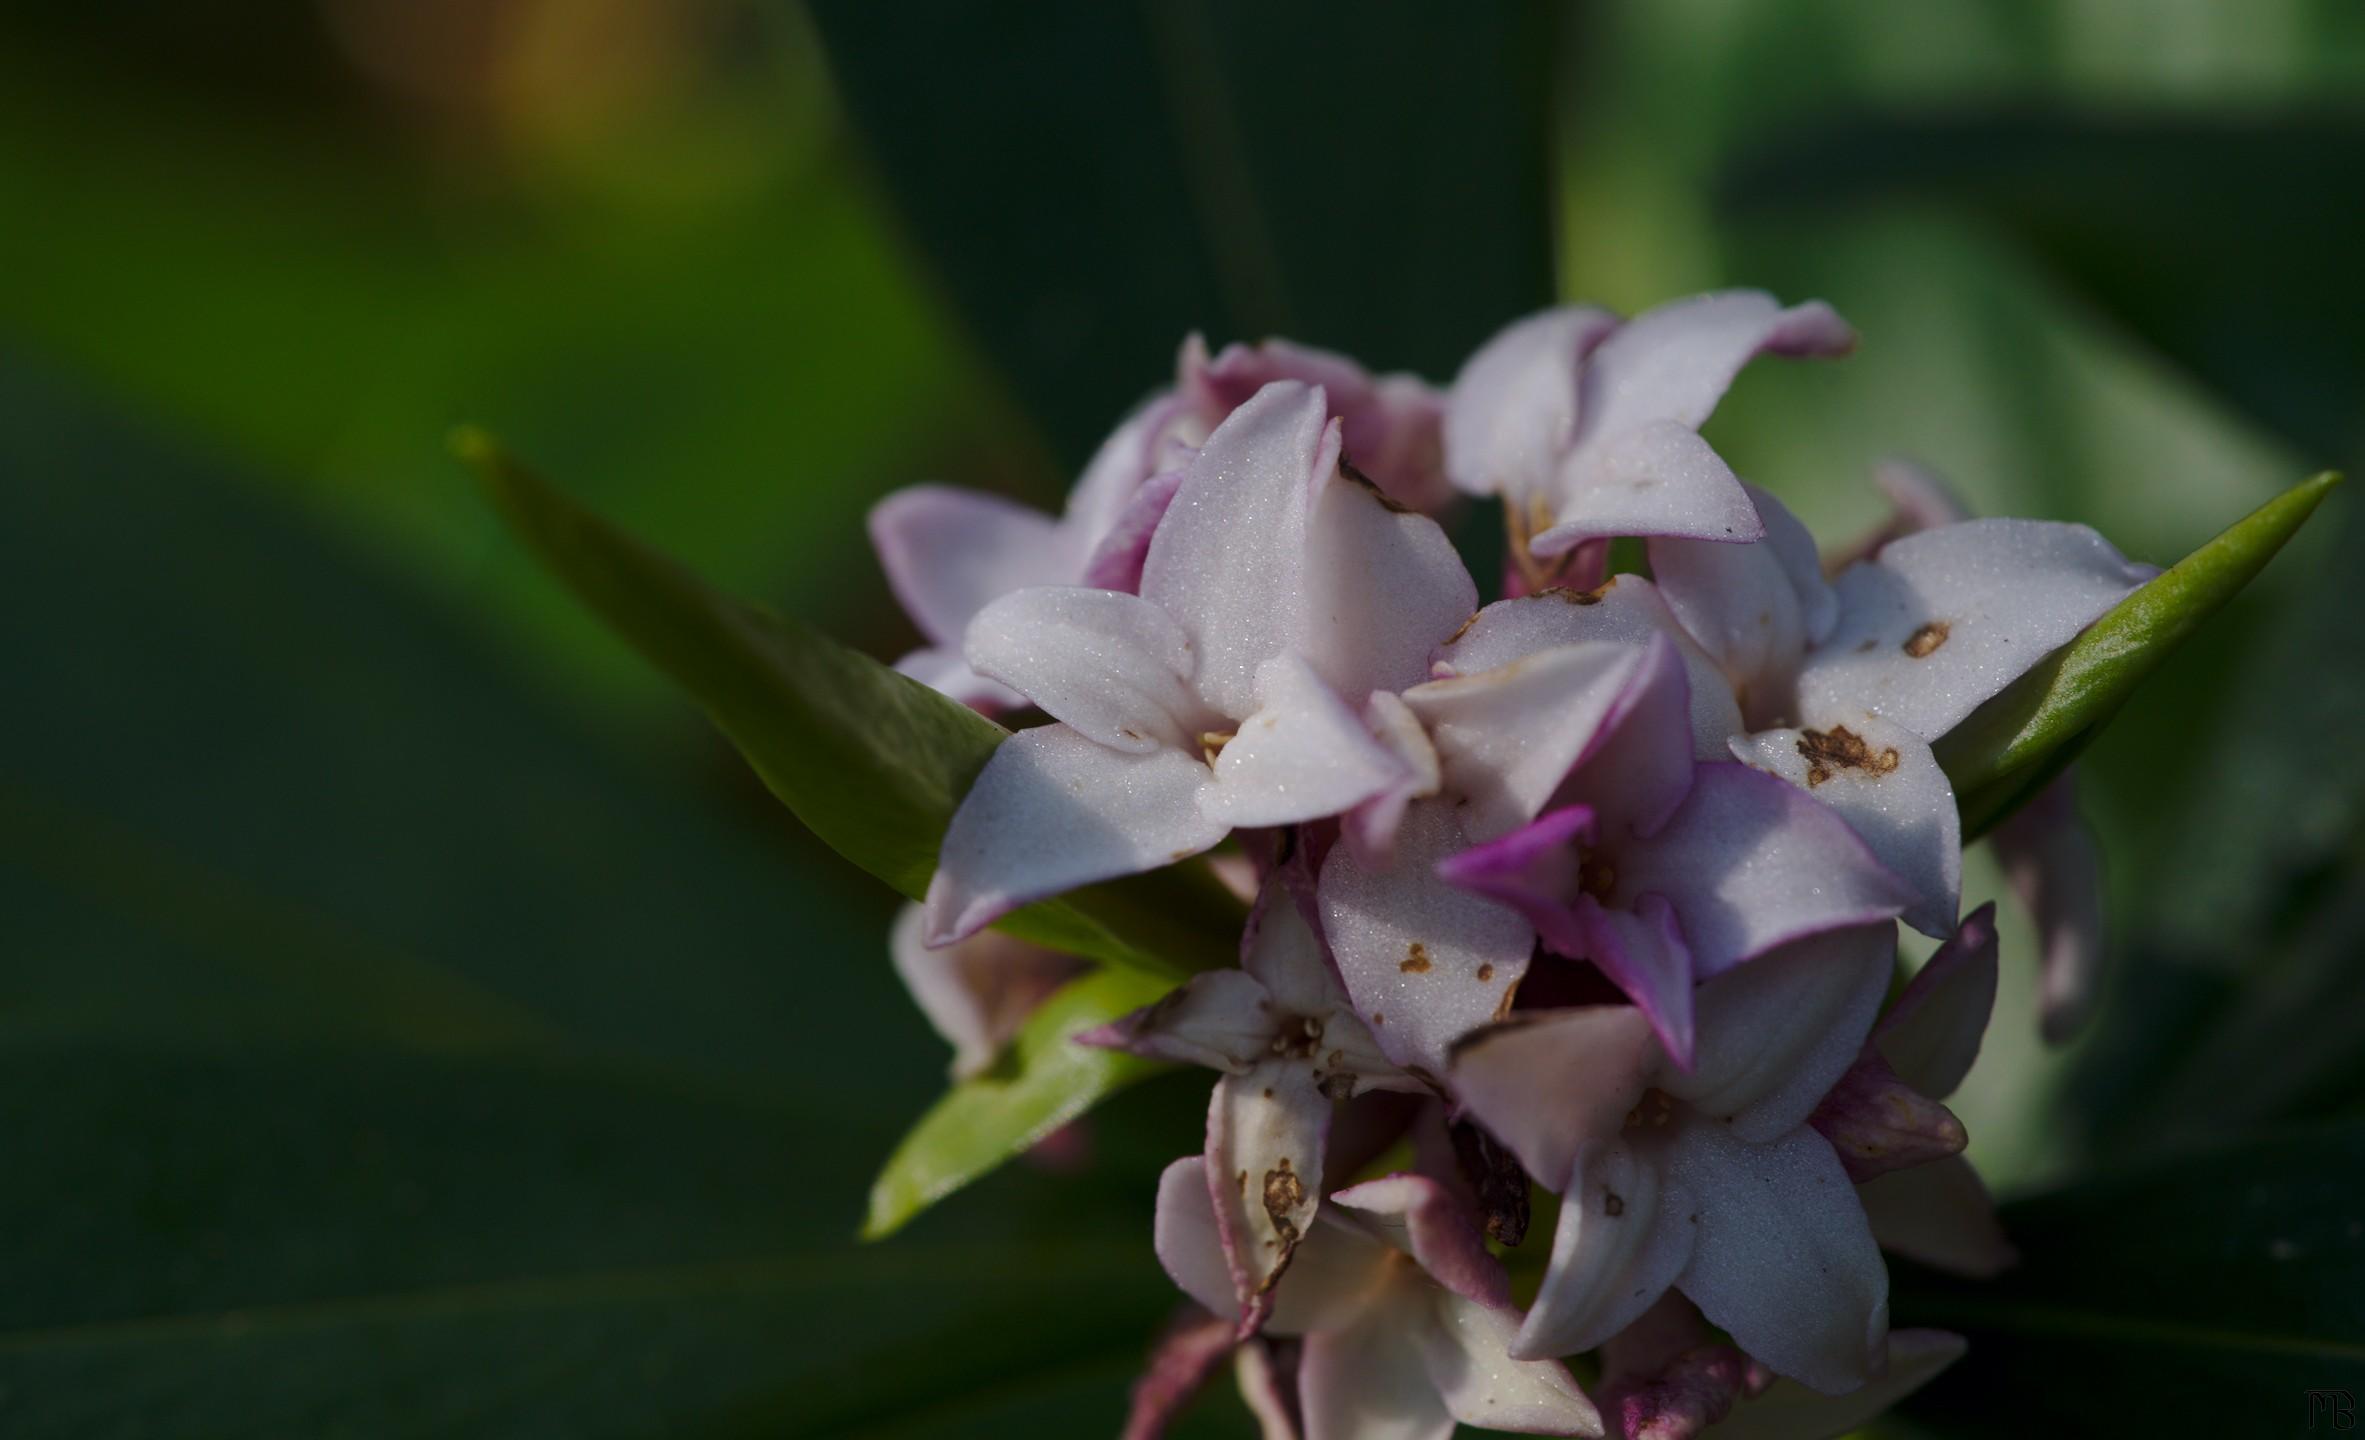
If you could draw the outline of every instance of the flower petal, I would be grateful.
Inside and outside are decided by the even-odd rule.
[[[1061,724],[1015,733],[995,750],[952,819],[925,902],[929,943],[942,945],[965,937],[1021,904],[1110,877],[1151,870],[1205,850],[1223,838],[1225,827],[1205,819],[1197,799],[1208,772],[1197,759],[1168,749],[1141,756],[1108,749]]]
[[[1572,1171],[1582,1144],[1614,1138],[1642,1096],[1660,1056],[1660,1047],[1645,1017],[1631,1006],[1608,1005],[1518,1013],[1463,1038],[1453,1049],[1451,1081],[1464,1110],[1511,1150],[1530,1175],[1555,1185]]]
[[[961,703],[990,715],[1023,707],[1027,699],[1006,686],[977,674],[967,663],[957,647],[916,649],[899,658],[894,667],[897,671]]]
[[[1235,1379],[1241,1399],[1257,1423],[1260,1440],[1301,1440],[1293,1373],[1286,1373],[1276,1361],[1271,1346],[1251,1342],[1235,1350]]]
[[[1668,1169],[1668,1148],[1663,1137],[1637,1143],[1621,1138],[1585,1144],[1567,1179],[1551,1257],[1535,1303],[1528,1312],[1511,1353],[1524,1359],[1571,1354],[1596,1347],[1651,1308],[1687,1265],[1705,1219],[1695,1198]]]
[[[1564,793],[1582,798],[1595,811],[1605,837],[1618,831],[1646,837],[1656,833],[1681,805],[1690,790],[1695,768],[1687,724],[1689,681],[1675,645],[1663,635],[1647,641],[1642,660],[1569,777]]]
[[[1766,530],[1745,488],[1727,465],[1693,429],[1669,419],[1618,432],[1598,445],[1585,447],[1564,463],[1560,485],[1564,497],[1550,527],[1534,537],[1529,548],[1539,558],[1562,554],[1591,539],[1621,536],[1666,536],[1735,543],[1760,540]]]
[[[1582,951],[1635,1005],[1648,1021],[1675,1066],[1688,1069],[1694,1064],[1696,1031],[1692,960],[1671,907],[1660,895],[1642,895],[1632,911],[1611,911],[1589,896],[1580,897],[1575,910],[1586,941]]]
[[[1142,479],[1096,541],[1085,562],[1080,582],[1088,586],[1137,593],[1151,540],[1179,488],[1185,471],[1177,468]]]
[[[1821,1136],[1802,1128],[1766,1145],[1746,1144],[1719,1123],[1681,1123],[1670,1160],[1670,1184],[1687,1190],[1700,1217],[1695,1248],[1676,1285],[1749,1355],[1821,1392],[1840,1393],[1865,1383],[1888,1329],[1888,1275],[1842,1165]]]
[[[1205,413],[1225,414],[1274,380],[1295,380],[1323,387],[1342,426],[1345,456],[1396,501],[1415,509],[1433,509],[1450,497],[1443,478],[1439,430],[1444,406],[1443,396],[1413,375],[1373,377],[1349,357],[1273,338],[1256,346],[1235,344],[1184,369],[1184,389],[1198,397]]]
[[[1976,910],[1922,967],[1880,1020],[1873,1036],[1881,1054],[1903,1080],[1924,1095],[1938,1100],[1953,1094],[1975,1060],[1993,1008],[1998,982],[1998,946],[1992,901]]]
[[[1586,356],[1620,323],[1613,313],[1593,306],[1571,306],[1540,312],[1512,323],[1485,343],[1464,365],[1450,392],[1442,429],[1447,474],[1457,488],[1472,494],[1501,494],[1518,501],[1552,494],[1559,462],[1574,442],[1580,371]]]
[[[1601,742],[1607,721],[1636,700],[1629,694],[1645,677],[1652,650],[1614,642],[1591,642],[1543,651],[1489,671],[1420,685],[1404,692],[1403,700],[1425,723],[1440,760],[1444,787],[1464,801],[1462,821],[1469,834],[1483,842],[1533,821],[1581,757]],[[1681,684],[1681,667],[1666,641],[1656,639],[1675,684]],[[1676,755],[1688,778],[1689,754]]]
[[[2073,769],[2066,772],[1994,832],[1995,852],[2009,883],[2035,921],[2040,943],[2039,1013],[2043,1037],[2058,1045],[2072,1037],[2091,1014],[2098,993],[2099,975],[2107,954],[2101,862],[2093,836],[2076,811]]]
[[[1074,1042],[1238,1073],[1271,1055],[1277,1020],[1265,986],[1242,970],[1215,970],[1199,973],[1151,1005],[1074,1037]]]
[[[1740,1405],[1727,1419],[1706,1431],[1709,1440],[1827,1440],[1855,1433],[1942,1372],[1965,1352],[1967,1343],[1962,1336],[1943,1331],[1916,1329],[1892,1331],[1887,1339],[1885,1365],[1862,1387],[1838,1396],[1820,1394],[1796,1382],[1778,1381],[1761,1396]]]
[[[1698,765],[1686,801],[1656,836],[1614,845],[1616,877],[1607,905],[1626,908],[1639,894],[1660,893],[1674,906],[1700,978],[1716,975],[1777,945],[1829,930],[1893,918],[1913,897],[1835,813],[1784,781],[1735,762]]]
[[[1556,954],[1586,956],[1589,937],[1579,912],[1579,869],[1583,847],[1592,844],[1597,829],[1590,806],[1572,805],[1548,812],[1526,826],[1438,861],[1435,869],[1440,879],[1517,912]]]
[[[1293,648],[1307,584],[1305,548],[1317,490],[1337,463],[1338,443],[1321,390],[1287,381],[1268,386],[1230,414],[1191,461],[1149,547],[1139,592],[1175,618],[1198,655],[1197,691],[1206,703],[1228,717],[1242,718],[1256,710],[1256,673],[1265,660]]]
[[[1187,1305],[1154,1343],[1143,1372],[1134,1384],[1120,1440],[1162,1440],[1168,1428],[1197,1396],[1218,1366],[1232,1354],[1235,1346],[1234,1326],[1227,1320]]]
[[[963,652],[980,673],[1007,684],[1089,739],[1113,749],[1142,754],[1162,747],[1188,750],[1187,729],[1200,711],[1188,684],[1195,665],[1189,639],[1162,609],[1131,594],[1083,587],[1047,586],[1019,590],[988,603],[970,624]]]
[[[1534,934],[1518,915],[1445,882],[1433,870],[1438,862],[1468,846],[1449,804],[1420,800],[1409,807],[1400,833],[1398,865],[1391,871],[1366,870],[1346,845],[1333,848],[1317,885],[1324,928],[1356,1012],[1367,1021],[1380,1048],[1400,1066],[1442,1074],[1449,1044],[1503,1009],[1527,966]]]
[[[1800,1126],[1859,1056],[1887,990],[1894,962],[1894,928],[1879,925],[1831,932],[1781,947],[1702,985],[1695,998],[1698,1031],[1697,1064],[1689,1075],[1660,1070],[1655,1082],[1702,1114],[1727,1121],[1736,1137],[1755,1144],[1774,1140]]]
[[[1134,410],[1101,444],[1068,495],[1061,524],[1079,546],[1079,553],[1089,553],[1121,520],[1141,484],[1164,468],[1169,438],[1183,423],[1189,406],[1173,392],[1159,392]],[[1034,583],[1072,583],[1072,576],[1056,581]]]
[[[1052,518],[1001,496],[927,484],[896,491],[875,505],[868,518],[869,533],[893,592],[922,634],[937,646],[959,646],[972,617],[992,600],[1011,591],[1032,586],[1073,584],[1080,576],[1081,551]]]
[[[1305,558],[1307,588],[1296,630],[1298,648],[1342,695],[1357,703],[1374,690],[1402,690],[1426,679],[1429,654],[1477,608],[1477,589],[1450,540],[1435,521],[1390,502],[1359,476],[1333,469],[1317,476],[1318,491]]]
[[[1908,1169],[1893,1171],[1859,1185],[1858,1195],[1880,1247],[1950,1273],[1975,1278],[1990,1278],[2017,1263],[2018,1255],[2005,1236],[1986,1186],[1966,1158],[1957,1155]]]
[[[1914,902],[1901,917],[1914,928],[1941,938],[1952,931],[1961,901],[1961,818],[1950,783],[1926,740],[1881,716],[1860,710],[1851,714],[1818,716],[1816,728],[1770,729],[1732,740],[1732,756],[1802,787],[1846,821],[1879,861],[1914,893]]]
[[[1402,762],[1304,660],[1289,652],[1266,661],[1258,670],[1259,710],[1242,721],[1213,764],[1214,781],[1202,800],[1209,816],[1231,827],[1277,826],[1337,815],[1406,781]]]
[[[1162,1267],[1184,1293],[1215,1315],[1230,1316],[1239,1308],[1207,1184],[1207,1167],[1203,1158],[1196,1155],[1173,1161],[1161,1174],[1155,1207],[1154,1249]]]
[[[1334,1192],[1330,1199],[1378,1239],[1411,1256],[1437,1285],[1483,1305],[1502,1306],[1509,1304],[1509,1284],[1501,1265],[1487,1249],[1475,1214],[1451,1189],[1426,1175],[1401,1171]]]
[[[1300,1363],[1299,1390],[1307,1440],[1449,1440],[1457,1423],[1429,1378],[1417,1338],[1421,1327],[1407,1306],[1388,1306],[1345,1328],[1312,1333],[1307,1337]]]
[[[1764,292],[1736,289],[1663,304],[1634,317],[1595,349],[1585,369],[1581,391],[1579,448],[1592,446],[1659,420],[1695,429],[1707,420],[1741,369],[1760,353],[1794,357],[1843,355],[1854,346],[1855,334],[1826,304],[1816,301],[1785,308]]]
[[[921,907],[907,904],[900,908],[890,931],[890,953],[896,972],[933,1028],[954,1048],[953,1077],[968,1078],[987,1068],[1045,997],[1085,968],[1080,960],[993,932],[982,933],[943,950],[924,946]]]
[[[1884,546],[1876,560],[1849,567],[1835,582],[1842,614],[1830,637],[1809,656],[1801,672],[1799,700],[1802,717],[1869,709],[1932,741],[2101,616],[2153,572],[2131,563],[2088,527],[2031,520],[1973,520],[1903,537]]]
[[[1938,1101],[1928,1098],[1897,1077],[1875,1050],[1869,1048],[1818,1106],[1808,1123],[1830,1143],[1852,1181],[1861,1183],[1882,1174],[1918,1166],[1961,1153],[1968,1141],[1962,1123]]]
[[[1276,1289],[1276,1303],[1265,1328],[1269,1334],[1296,1335],[1348,1325],[1366,1309],[1376,1286],[1389,1272],[1388,1250],[1360,1232],[1320,1223],[1301,1241],[1293,1264]],[[1173,1161],[1160,1176],[1154,1224],[1155,1251],[1163,1268],[1184,1292],[1213,1313],[1231,1315],[1238,1308],[1209,1187],[1207,1164],[1202,1154]]]
[[[1465,1424],[1493,1431],[1566,1436],[1599,1436],[1604,1433],[1599,1411],[1558,1360],[1514,1360],[1508,1352],[1522,1325],[1519,1313],[1506,1305],[1480,1303],[1457,1293],[1434,1296],[1431,1322],[1415,1331],[1428,1380],[1453,1416]]]
[[[1207,1157],[1212,1200],[1235,1289],[1243,1311],[1273,1287],[1313,1224],[1323,1182],[1324,1149],[1332,1105],[1317,1087],[1311,1067],[1300,1059],[1271,1057],[1242,1074],[1221,1077],[1215,1087],[1208,1118]]]
[[[1824,580],[1812,536],[1787,509],[1766,492],[1746,487],[1766,528],[1765,538],[1756,544],[1740,545],[1655,537],[1647,547],[1653,575],[1666,601],[1688,631],[1718,660],[1726,676],[1768,716],[1786,710],[1797,671],[1810,644],[1826,636],[1837,617],[1837,599]]]
[[[1644,644],[1657,634],[1674,641],[1685,662],[1697,758],[1722,758],[1728,737],[1739,732],[1743,723],[1728,680],[1709,653],[1687,632],[1649,578],[1621,574],[1590,591],[1554,590],[1488,605],[1468,622],[1463,631],[1437,651],[1431,673],[1439,677],[1477,674],[1556,646],[1598,641]]]
[[[1342,820],[1342,835],[1368,869],[1385,869],[1394,864],[1395,838],[1407,806],[1415,799],[1436,795],[1441,785],[1441,761],[1418,716],[1393,691],[1374,691],[1366,705],[1364,721],[1375,737],[1393,753],[1402,768],[1401,777],[1386,789],[1362,802]]]

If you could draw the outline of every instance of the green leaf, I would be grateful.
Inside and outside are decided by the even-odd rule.
[[[2326,471],[2278,496],[2130,595],[2078,638],[1978,710],[1937,743],[1937,755],[1956,788],[1966,841],[1988,831],[2037,793],[2099,730],[2139,683],[2169,654],[2254,577],[2309,516],[2342,477]]]
[[[2191,1434],[2199,1416],[2209,1434],[2294,1433],[2304,1429],[2307,1389],[2365,1390],[2365,1228],[2358,1225],[2354,1198],[2365,1179],[2365,1124],[2353,1120],[2312,1131],[2249,1139],[2007,1204],[2001,1214],[2021,1262],[1994,1281],[1956,1280],[1898,1265],[1891,1309],[1898,1326],[1940,1326],[1969,1336],[1968,1356],[1906,1406],[1906,1417],[1941,1434],[1988,1435],[2026,1428],[2030,1396],[2041,1396],[2046,1434]]]
[[[930,12],[928,44],[915,45],[896,10],[859,0],[825,0],[812,7],[838,91],[906,226],[1002,375],[1073,467],[1171,367],[1176,344],[1194,328],[1218,344],[1279,334],[1444,379],[1499,325],[1552,302],[1548,80],[1556,59],[1557,6],[1360,7],[1349,25],[1327,7],[1224,0],[1140,6],[1085,3],[941,5]],[[1024,156],[1024,163],[977,165],[978,154]]]
[[[1130,1054],[1073,1043],[1073,1036],[1155,1002],[1170,987],[1138,974],[1106,969],[1068,983],[1037,1010],[993,1071],[959,1083],[931,1109],[902,1141],[873,1186],[862,1238],[875,1240],[893,1233],[921,1211],[1034,1144],[1112,1094],[1168,1067]]]
[[[697,700],[773,791],[808,827],[844,856],[913,900],[924,895],[945,827],[978,772],[1008,732],[978,714],[793,620],[727,596],[599,519],[522,466],[479,430],[455,433],[454,448],[477,469],[508,524],[590,608]],[[1108,883],[1028,907],[1003,920],[998,928],[1056,949],[1171,978],[1233,961],[1244,910],[1203,864],[1191,863]]]

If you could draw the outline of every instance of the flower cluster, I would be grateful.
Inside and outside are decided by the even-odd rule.
[[[1582,306],[1522,319],[1474,354],[1448,392],[1279,342],[1215,353],[1186,342],[1175,382],[1109,438],[1057,520],[991,498],[926,487],[884,502],[872,527],[894,588],[930,643],[900,668],[983,710],[1050,716],[1002,743],[956,814],[923,908],[898,925],[898,965],[971,1066],[1076,965],[984,932],[1025,902],[1224,849],[1254,900],[1239,969],[1203,973],[1155,1005],[1081,1038],[1217,1072],[1203,1150],[1169,1168],[1157,1192],[1156,1253],[1204,1318],[1175,1328],[1138,1392],[1134,1432],[1147,1435],[1227,1355],[1271,1434],[1443,1437],[1456,1424],[1543,1434],[1680,1436],[1778,1413],[1783,1433],[1838,1433],[1929,1376],[1961,1348],[1954,1336],[1889,1330],[1883,1246],[1931,1264],[1988,1273],[2010,1259],[1945,1100],[1976,1055],[1997,982],[1989,910],[1961,917],[1961,821],[1933,742],[2149,578],[2088,528],[1963,515],[1934,480],[1891,467],[1892,523],[1829,560],[1780,502],[1740,480],[1697,431],[1752,357],[1840,355],[1855,337],[1830,308],[1732,291],[1620,318]],[[2092,857],[2058,793],[1998,837],[2046,932],[2048,1027],[2074,1024],[2095,955]],[[1434,514],[1468,495],[1501,497],[1511,544],[1508,596],[1485,603]],[[1502,1258],[1523,1241],[1536,1191],[1558,1213],[1531,1303],[1518,1309]],[[1899,922],[1943,943],[1893,1001]],[[1608,574],[1611,541],[1639,541],[1642,568]],[[1590,1353],[1587,1389],[1562,1363]]]

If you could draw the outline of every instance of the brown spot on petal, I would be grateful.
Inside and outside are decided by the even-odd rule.
[[[1276,1168],[1267,1172],[1263,1179],[1262,1201],[1268,1217],[1276,1232],[1280,1245],[1285,1249],[1295,1246],[1300,1232],[1292,1214],[1305,1203],[1307,1192],[1302,1179],[1293,1171],[1291,1159],[1284,1157],[1279,1160]]]
[[[1481,963],[1476,972],[1476,978],[1482,983],[1491,982],[1494,972],[1494,968],[1491,963]]]
[[[1803,730],[1797,744],[1798,753],[1808,761],[1808,786],[1813,789],[1843,770],[1856,770],[1870,776],[1886,775],[1898,769],[1900,758],[1897,748],[1887,747],[1875,752],[1865,740],[1843,726],[1835,726],[1829,731]]]
[[[1951,631],[1950,622],[1939,620],[1926,623],[1913,632],[1903,643],[1902,650],[1911,658],[1925,658],[1941,647],[1949,638]]]
[[[1600,603],[1615,586],[1618,577],[1612,576],[1591,590],[1580,591],[1567,586],[1551,586],[1536,592],[1539,596],[1549,596],[1575,606],[1588,607]]]
[[[1432,968],[1432,963],[1426,946],[1421,941],[1410,942],[1406,957],[1399,965],[1400,972],[1409,974],[1426,973]]]

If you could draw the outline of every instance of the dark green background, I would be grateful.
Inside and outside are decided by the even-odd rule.
[[[1158,1081],[1099,1116],[1088,1177],[1009,1170],[874,1251],[851,1243],[871,1169],[941,1083],[944,1059],[884,963],[885,895],[802,837],[688,709],[532,569],[441,449],[451,423],[483,421],[573,490],[713,577],[886,655],[909,641],[858,535],[863,508],[892,486],[933,478],[1055,501],[1073,465],[1197,326],[1218,342],[1279,332],[1441,378],[1501,320],[1562,295],[1632,307],[1730,282],[1831,299],[1865,335],[1852,361],[1752,372],[1710,429],[1725,454],[1836,540],[1876,515],[1866,462],[1907,453],[1947,471],[1984,509],[2091,520],[2139,557],[2166,562],[2308,470],[2365,456],[2365,288],[2354,273],[2365,137],[2365,13],[2344,2],[1502,4],[770,5],[729,0],[119,0],[0,14],[0,1205],[0,1433],[25,1436],[1103,1434],[1170,1295],[1146,1246],[1151,1177],[1195,1141],[1198,1081]],[[1974,1355],[1911,1414],[1944,1433],[2207,1422],[2213,1434],[2299,1432],[2307,1387],[2365,1386],[2364,884],[2358,875],[2365,517],[2344,495],[2090,753],[2088,801],[2108,840],[2121,982],[2096,1031],[2063,1056],[2034,1045],[2025,922],[2007,913],[2006,1002],[1960,1111],[1999,1186],[2052,1192],[2009,1213],[2030,1264],[1975,1292],[1900,1273],[1897,1315],[1972,1330]],[[1225,1400],[1195,1423],[1237,1433]]]

